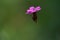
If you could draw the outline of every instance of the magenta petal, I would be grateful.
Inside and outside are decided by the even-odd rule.
[[[32,11],[30,12],[36,12],[35,8],[36,7],[32,6],[28,9]]]
[[[36,12],[36,10],[32,10],[32,12]]]
[[[34,6],[32,6],[28,9],[30,10],[34,10],[35,9]]]
[[[38,6],[35,8],[37,11],[41,10],[40,6]]]
[[[32,14],[33,12],[31,10],[27,10],[26,14]]]

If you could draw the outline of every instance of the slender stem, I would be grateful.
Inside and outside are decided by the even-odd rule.
[[[32,15],[34,16],[32,16],[33,22],[34,20],[37,24],[37,15],[35,11]]]

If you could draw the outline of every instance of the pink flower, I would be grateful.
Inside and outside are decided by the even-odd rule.
[[[41,10],[40,6],[37,6],[36,8],[33,6],[32,6],[27,10],[26,14],[31,14],[40,10]]]

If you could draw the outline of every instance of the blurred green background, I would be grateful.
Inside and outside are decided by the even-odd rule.
[[[59,6],[59,1],[57,0],[0,0],[0,40],[60,40],[60,19]],[[41,6],[42,10],[39,12],[37,12],[38,20],[38,24],[37,24],[32,20],[32,16],[31,15],[27,15],[25,14],[27,9],[31,6]]]

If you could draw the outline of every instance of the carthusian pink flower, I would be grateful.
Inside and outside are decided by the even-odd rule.
[[[40,10],[42,9],[40,8],[42,7],[38,6],[36,8],[33,6],[29,7],[29,8],[26,13],[27,14],[31,14]]]
[[[41,7],[39,6],[36,7],[33,6],[29,7],[29,8],[26,13],[27,14],[32,14],[32,17],[33,21],[37,23],[37,14],[36,13],[41,10]]]

